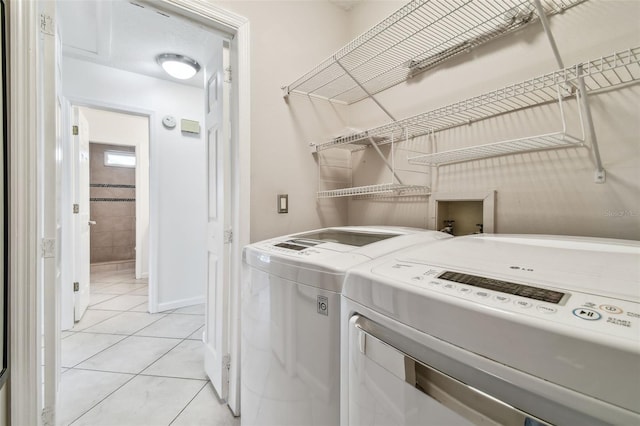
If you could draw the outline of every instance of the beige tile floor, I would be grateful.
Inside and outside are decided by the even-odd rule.
[[[62,365],[60,401],[57,417],[57,425],[161,426],[168,425],[194,426],[201,425],[240,425],[240,418],[234,418],[226,405],[219,400],[204,371],[202,335],[204,324],[204,304],[156,314],[147,313],[147,280],[136,280],[132,271],[95,272],[91,278],[91,303],[83,318],[70,330],[62,333]]]

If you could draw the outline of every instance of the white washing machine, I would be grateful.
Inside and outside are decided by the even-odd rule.
[[[544,425],[640,424],[640,241],[525,235],[484,235],[459,237],[395,253],[349,270],[343,287],[342,382],[341,424],[346,425],[467,425],[471,424]]]
[[[448,234],[411,228],[391,227],[343,227],[323,229],[281,237],[249,245],[244,249],[245,277],[242,292],[242,329],[241,420],[243,425],[335,425],[339,424],[340,344],[340,296],[345,272],[348,268],[411,245],[450,238]]]

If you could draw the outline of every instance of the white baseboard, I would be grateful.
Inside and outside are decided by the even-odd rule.
[[[174,309],[205,303],[205,299],[204,295],[199,297],[190,298],[186,299],[183,299],[175,301],[163,303],[158,303],[158,312],[161,312]]]

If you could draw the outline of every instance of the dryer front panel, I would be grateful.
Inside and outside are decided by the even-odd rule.
[[[431,424],[464,425],[472,424],[537,426],[555,424],[605,425],[610,424],[639,424],[640,416],[635,413],[540,379],[473,353],[385,317],[367,308],[346,300],[342,307],[344,311],[343,346],[344,357],[342,397],[342,425],[416,425]]]
[[[458,426],[470,426],[475,424],[492,425],[510,424],[517,425],[533,425],[540,426],[549,424],[540,419],[500,400],[408,355],[404,351],[385,342],[375,335],[375,327],[368,327],[371,323],[366,318],[356,315],[350,319],[349,332],[348,401],[349,425],[415,425],[426,424]]]

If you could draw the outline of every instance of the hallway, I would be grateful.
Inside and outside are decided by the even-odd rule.
[[[240,425],[239,418],[234,418],[225,404],[219,401],[204,371],[202,336],[205,310],[203,304],[155,314],[147,313],[148,284],[146,279],[136,280],[132,270],[91,273],[91,303],[81,321],[75,324],[73,330],[62,332],[61,383],[57,425],[174,425]]]

